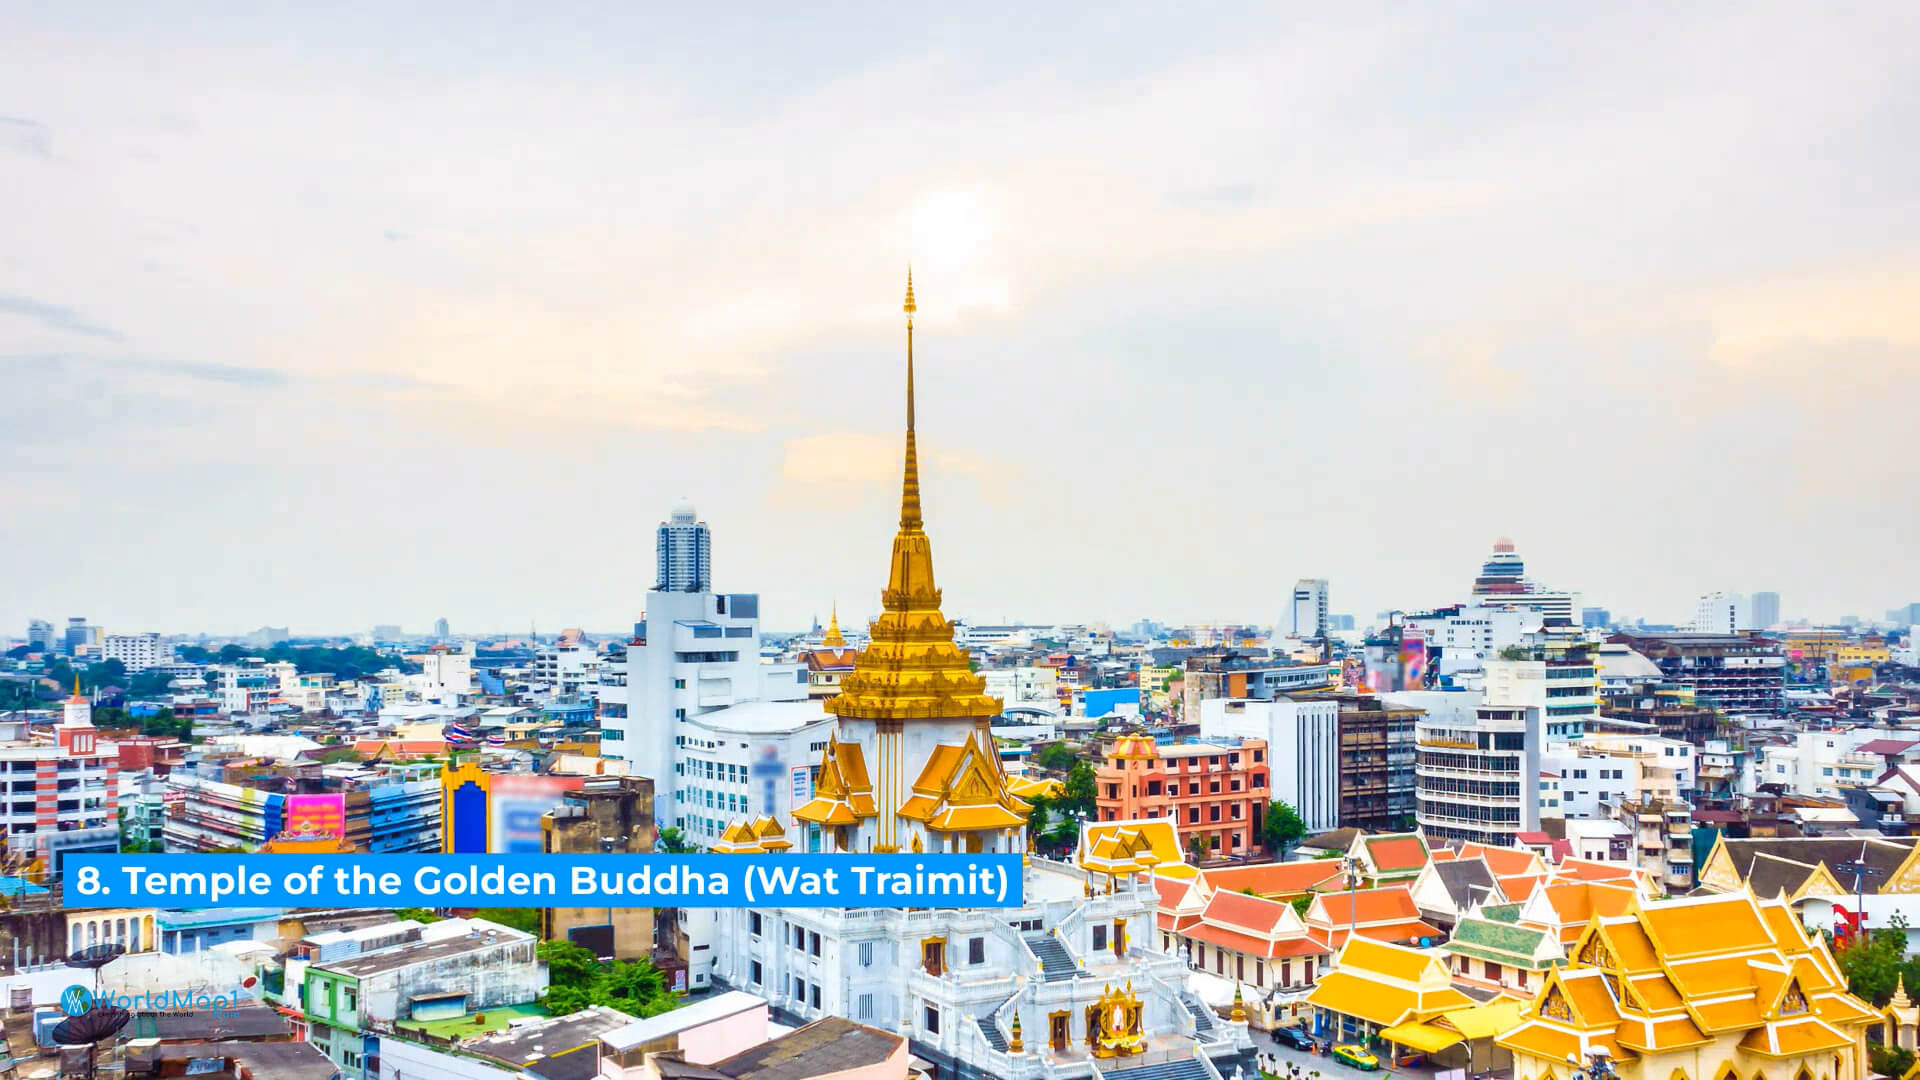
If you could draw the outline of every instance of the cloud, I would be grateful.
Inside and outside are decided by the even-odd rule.
[[[49,329],[112,341],[124,340],[119,332],[87,319],[72,309],[37,301],[27,297],[0,295],[0,315],[15,315],[30,319]]]

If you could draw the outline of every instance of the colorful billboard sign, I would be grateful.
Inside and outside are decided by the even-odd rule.
[[[291,836],[318,838],[330,837],[344,841],[346,837],[345,795],[341,793],[327,794],[295,794],[286,796],[284,833]]]
[[[489,847],[492,854],[528,854],[542,852],[541,816],[561,803],[563,792],[581,788],[585,778],[511,774],[502,774],[491,777],[489,805],[491,825]]]

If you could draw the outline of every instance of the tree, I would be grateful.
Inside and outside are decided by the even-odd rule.
[[[1094,770],[1090,764],[1084,761],[1076,761],[1068,771],[1057,801],[1061,808],[1084,819],[1093,816],[1096,807],[1097,793]]]
[[[1889,926],[1872,930],[1864,936],[1857,936],[1837,951],[1835,957],[1846,979],[1850,993],[1880,1008],[1890,1000],[1898,980],[1904,976],[1909,986],[1918,985],[1915,978],[1920,975],[1920,960],[1909,962],[1906,957],[1906,922],[1896,915]]]
[[[1283,800],[1276,800],[1271,803],[1262,825],[1261,834],[1263,842],[1279,859],[1284,860],[1293,846],[1303,839],[1306,833],[1306,826],[1293,806]]]
[[[426,908],[414,907],[410,908],[396,909],[393,914],[397,920],[410,920],[424,924],[441,921],[441,917]]]
[[[537,946],[537,955],[548,967],[549,985],[544,1003],[549,1011],[559,1016],[594,1005],[604,1005],[641,1017],[655,1016],[679,1006],[680,998],[667,987],[665,975],[650,960],[622,961],[602,965],[590,950],[568,941],[547,941]]]
[[[679,827],[669,826],[659,830],[655,846],[657,852],[668,854],[691,854],[700,852],[700,847],[687,839]]]
[[[1064,742],[1055,742],[1043,746],[1033,754],[1031,760],[1034,765],[1046,770],[1056,772],[1070,770],[1079,759]]]
[[[476,910],[475,917],[504,926],[532,934],[538,934],[540,926],[539,910],[531,908],[484,908]]]

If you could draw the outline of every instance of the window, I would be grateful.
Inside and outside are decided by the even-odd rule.
[[[810,989],[810,1003],[812,1007],[817,1010],[821,1008],[821,992],[819,984],[813,984]]]
[[[940,1012],[935,1006],[926,1006],[924,1010],[924,1029],[931,1034],[938,1034],[940,1030]]]
[[[1108,928],[1103,924],[1097,924],[1092,927],[1093,943],[1093,949],[1097,951],[1105,948],[1107,944],[1107,936]]]
[[[796,977],[794,980],[794,994],[796,1003],[804,1005],[806,998],[806,985],[803,979]]]
[[[969,938],[968,949],[969,965],[979,965],[985,963],[985,940],[981,937]]]
[[[756,960],[751,962],[751,971],[750,978],[753,985],[761,985],[763,981],[763,968],[760,961]]]
[[[1210,806],[1208,820],[1211,822],[1217,822],[1221,820],[1221,808],[1216,804]]]
[[[805,950],[806,947],[806,931],[801,927],[796,925],[793,929],[794,931],[794,948]]]
[[[1188,807],[1188,823],[1199,823],[1199,807]]]
[[[673,688],[677,690],[684,690],[686,687],[686,679],[675,679],[673,682]]]
[[[809,950],[810,954],[817,957],[821,955],[821,939],[819,934],[816,932],[809,935]]]
[[[873,942],[861,942],[859,946],[859,962],[861,966],[866,967],[872,966],[873,960]]]
[[[873,994],[861,994],[858,999],[857,1019],[863,1020],[870,1020],[873,1016]]]

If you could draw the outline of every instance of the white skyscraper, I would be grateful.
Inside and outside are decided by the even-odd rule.
[[[1780,593],[1771,591],[1763,591],[1752,594],[1751,605],[1752,629],[1767,629],[1780,623]]]
[[[711,591],[711,546],[708,526],[697,519],[693,506],[684,503],[674,508],[669,521],[660,524],[657,531],[657,575],[655,589],[664,592],[703,593]]]
[[[1292,636],[1304,640],[1325,638],[1328,630],[1329,610],[1329,582],[1325,579],[1300,579],[1293,589],[1288,630]]]
[[[1692,628],[1695,632],[1729,634],[1754,628],[1753,612],[1746,597],[1742,595],[1714,592],[1699,598]]]
[[[647,593],[645,612],[622,659],[610,657],[600,668],[597,687],[603,755],[628,760],[634,773],[655,780],[656,813],[661,825],[680,824],[690,813],[681,790],[682,748],[699,735],[687,720],[748,701],[805,702],[809,695],[808,674],[805,665],[761,663],[757,594],[717,594],[711,591],[708,527],[684,504],[659,531],[659,575],[664,586]]]

